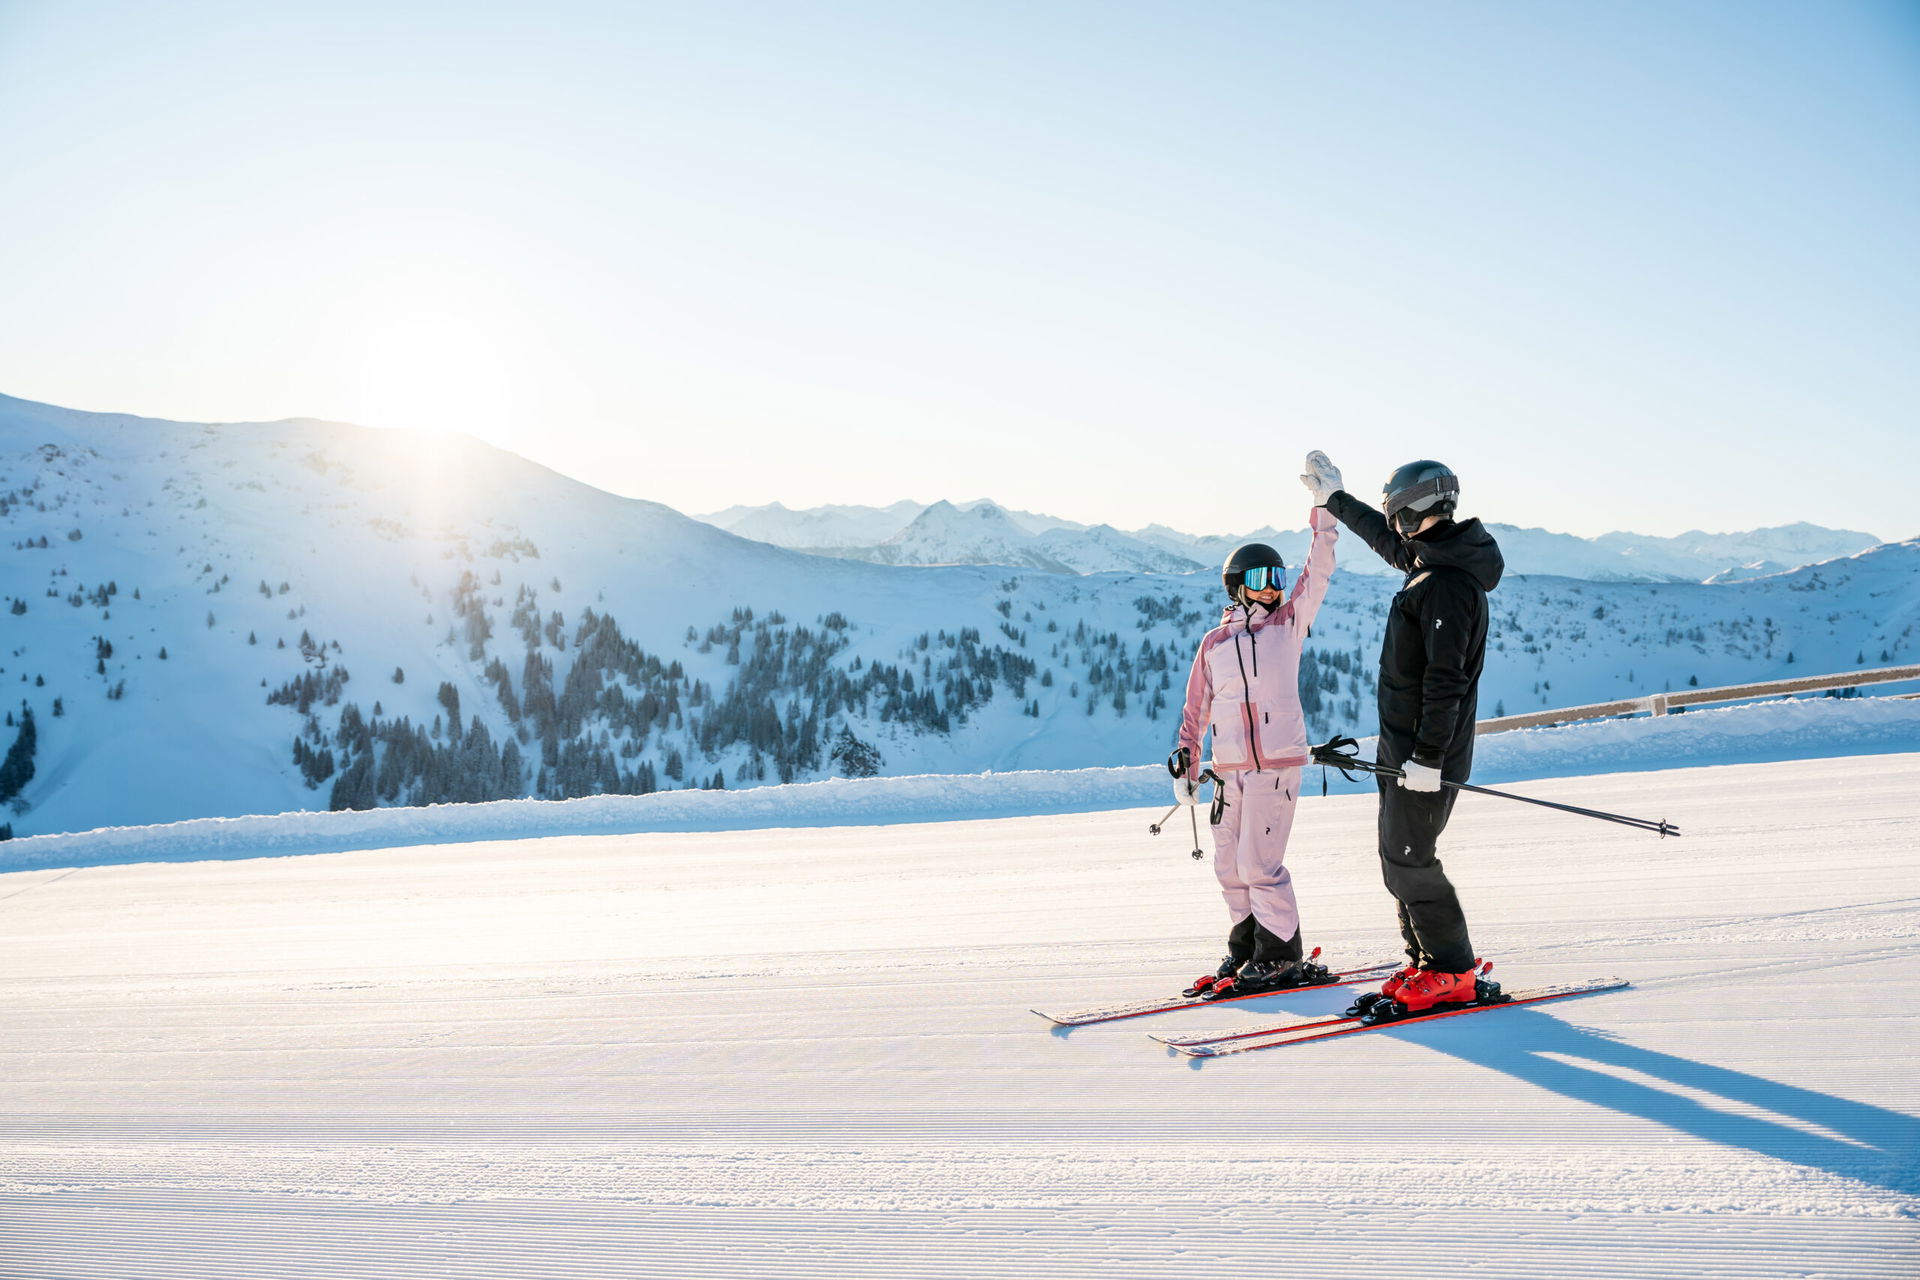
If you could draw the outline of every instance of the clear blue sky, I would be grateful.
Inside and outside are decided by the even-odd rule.
[[[203,421],[309,416],[473,433],[607,488],[693,511],[777,499],[793,505],[985,496],[1082,520],[1220,531],[1301,522],[1298,455],[1325,447],[1362,494],[1408,457],[1439,456],[1462,471],[1474,514],[1572,532],[1726,530],[1801,519],[1909,538],[1920,524],[1920,6],[1912,3],[1104,3],[220,4],[0,0],[0,392],[79,407]]]

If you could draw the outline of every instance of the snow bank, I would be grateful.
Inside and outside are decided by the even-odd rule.
[[[1817,697],[1738,705],[1655,717],[1626,718],[1551,728],[1512,731],[1488,737],[1477,743],[1474,781],[1489,785],[1504,781],[1731,764],[1763,763],[1853,755],[1920,751],[1920,698],[1839,698]]]
[[[618,834],[914,823],[1161,807],[1172,803],[1167,775],[1160,765],[1117,768],[847,779],[734,791],[685,791],[552,802],[527,800],[338,813],[312,812],[211,819],[20,838],[0,845],[0,871],[149,862],[242,859],[443,843]],[[1658,718],[1643,717],[1505,733],[1481,740],[1473,780],[1485,785],[1532,779],[1899,752],[1920,752],[1920,699],[1817,699],[1743,705]],[[1352,793],[1372,787],[1325,771],[1328,793]],[[1310,768],[1305,791],[1310,798],[1320,792],[1323,771]],[[1372,756],[1371,739],[1361,741],[1361,755]]]
[[[276,815],[204,819],[17,839],[0,846],[0,872],[37,867],[261,857],[441,843],[636,833],[883,824],[1085,812],[1144,806],[1171,792],[1164,767],[1144,767],[831,780],[742,790],[660,792],[642,796],[601,796],[562,801],[519,800],[349,812],[293,812]]]

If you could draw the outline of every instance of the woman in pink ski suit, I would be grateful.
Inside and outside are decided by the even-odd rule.
[[[1312,540],[1305,564],[1285,598],[1280,591],[1281,557],[1262,543],[1237,549],[1222,571],[1231,603],[1220,624],[1202,639],[1189,677],[1178,745],[1168,763],[1188,801],[1199,769],[1203,736],[1212,732],[1212,768],[1219,777],[1212,829],[1216,848],[1214,866],[1230,916],[1229,954],[1216,973],[1199,980],[1189,992],[1214,998],[1294,985],[1305,980],[1297,903],[1284,858],[1303,767],[1310,755],[1298,688],[1299,663],[1308,631],[1326,593],[1334,566],[1338,524],[1323,506],[1311,511]]]

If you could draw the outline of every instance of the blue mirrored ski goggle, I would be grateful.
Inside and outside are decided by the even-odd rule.
[[[1245,570],[1243,577],[1243,586],[1248,591],[1283,590],[1280,579],[1285,569],[1266,566],[1256,566]]]

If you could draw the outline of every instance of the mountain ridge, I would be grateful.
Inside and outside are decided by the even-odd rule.
[[[0,749],[25,743],[31,775],[0,798],[18,835],[248,813],[638,792],[854,776],[1122,766],[1165,755],[1192,650],[1224,602],[1213,573],[1059,572],[1049,567],[897,566],[809,554],[740,537],[653,502],[612,495],[476,440],[297,420],[226,427],[0,404],[0,689]],[[1912,660],[1920,611],[1920,543],[1894,544],[1777,576],[1720,585],[1605,583],[1518,573],[1495,594],[1482,715]],[[1335,577],[1302,665],[1302,700],[1314,733],[1367,727],[1381,625],[1396,582],[1351,571],[1372,553],[1344,536]],[[934,522],[978,522],[1007,535],[1011,513],[948,508]]]
[[[1222,562],[1234,547],[1253,540],[1274,544],[1291,564],[1303,557],[1310,535],[1305,526],[1284,530],[1271,526],[1241,534],[1195,535],[1155,523],[1129,532],[1105,524],[1090,526],[1002,508],[984,498],[968,503],[895,503],[888,507],[822,507],[793,512],[777,503],[762,507],[739,507],[693,517],[798,550],[886,563],[1039,565],[1050,560],[1064,572],[1132,571],[1162,573],[1196,572]],[[1730,580],[1722,575],[1765,563],[1775,573],[1881,545],[1875,534],[1830,529],[1802,521],[1727,534],[1693,530],[1670,537],[1617,532],[1588,537],[1489,521],[1515,572],[1576,577],[1597,581],[1705,582]],[[989,539],[910,537],[919,558],[908,560],[876,548],[897,543],[934,504],[965,510],[981,505],[992,506],[1028,535],[1024,541],[1001,535]],[[891,538],[861,542],[852,530],[868,535],[902,508],[919,508]],[[783,524],[759,516],[775,508],[788,517]],[[1390,573],[1386,566],[1356,566],[1356,571]]]

